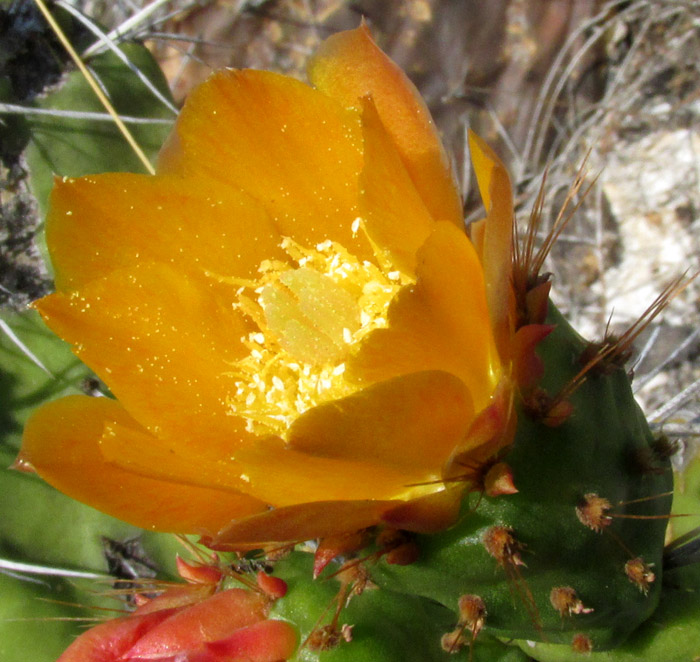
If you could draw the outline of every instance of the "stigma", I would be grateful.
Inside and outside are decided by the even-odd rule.
[[[227,399],[231,414],[246,419],[248,430],[258,435],[275,434],[284,438],[288,428],[298,416],[314,406],[351,395],[362,387],[346,378],[345,361],[356,352],[365,336],[388,325],[387,313],[390,303],[402,288],[413,284],[412,278],[378,261],[359,260],[338,243],[327,240],[309,249],[285,236],[280,244],[290,261],[262,261],[257,281],[243,283],[237,292],[236,306],[250,318],[258,328],[240,339],[250,352],[232,367],[236,390]]]

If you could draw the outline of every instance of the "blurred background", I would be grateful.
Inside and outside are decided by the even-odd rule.
[[[407,72],[427,101],[450,153],[463,196],[466,222],[480,218],[481,210],[465,147],[468,127],[484,137],[510,167],[520,222],[526,223],[547,168],[543,231],[555,219],[585,158],[588,190],[555,248],[546,269],[555,273],[553,298],[576,328],[589,339],[623,331],[640,316],[675,276],[700,269],[700,3],[693,0],[226,0],[194,2],[190,0],[53,1],[48,6],[150,158],[154,157],[188,91],[219,67],[249,67],[279,71],[303,79],[307,59],[321,41],[333,32],[356,27],[364,17],[379,45]],[[76,175],[107,170],[142,169],[31,0],[0,1],[0,394],[0,450],[5,467],[12,461],[25,415],[42,401],[69,392],[98,392],[103,388],[26,310],[27,303],[52,289],[43,243],[42,219],[53,174]],[[700,281],[695,279],[639,337],[633,364],[636,394],[654,426],[687,445],[700,436]],[[17,477],[0,479],[5,512],[0,525],[0,553],[8,559],[99,571],[110,543],[93,542],[90,553],[54,547],[54,555],[36,552],[62,534],[47,534],[46,514],[27,529],[27,498],[35,510],[61,499],[37,482]],[[100,527],[118,542],[135,533],[80,512],[76,516],[93,533]],[[145,550],[107,553],[156,566],[163,547],[145,538]]]

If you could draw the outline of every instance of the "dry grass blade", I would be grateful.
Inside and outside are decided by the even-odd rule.
[[[113,122],[113,118],[110,114],[85,111],[77,111],[53,109],[37,108],[12,104],[0,103],[0,114],[14,114],[27,116],[38,115],[43,115],[60,118],[97,121],[100,122]],[[136,117],[120,115],[120,119],[126,124],[165,125],[172,125],[172,121],[167,119],[158,118]]]
[[[91,20],[78,11],[68,3],[58,0],[57,5],[67,11],[99,38],[102,43],[123,62],[161,103],[176,116],[179,111],[129,59],[119,47]],[[84,60],[86,55],[82,55]]]
[[[136,27],[142,23],[160,8],[169,4],[173,0],[154,0],[154,1],[137,11],[130,17],[107,34],[103,36],[94,44],[83,52],[82,57],[86,58],[99,52],[104,47],[109,47],[109,44],[114,43],[118,38],[127,36]]]
[[[77,66],[129,144],[136,155],[150,174],[155,174],[155,169],[124,123],[116,112],[93,75],[86,66],[69,41],[60,26],[49,11],[44,0],[35,0],[36,4],[58,38],[66,49]]]

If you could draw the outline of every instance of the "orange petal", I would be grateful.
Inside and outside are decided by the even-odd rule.
[[[203,272],[207,270],[219,275],[249,278],[256,276],[259,263],[264,259],[286,259],[286,254],[279,248],[280,236],[261,205],[245,194],[211,180],[165,176],[156,177],[121,173],[111,173],[75,179],[56,179],[47,220],[47,240],[56,272],[57,289],[75,289],[112,271],[141,262],[155,261],[170,264],[177,269]]]
[[[277,509],[232,522],[221,530],[214,540],[214,544],[260,543],[301,541],[361,530],[378,523],[385,511],[396,505],[396,501],[368,501],[320,501],[295,505]]]
[[[509,377],[505,377],[494,391],[491,403],[476,416],[469,431],[465,436],[461,445],[457,447],[444,472],[450,478],[469,476],[478,480],[482,468],[499,450],[512,443],[515,433],[517,418],[514,409],[514,386]]]
[[[460,511],[462,495],[464,494],[464,485],[451,486],[444,490],[400,504],[389,510],[382,515],[382,520],[394,528],[421,533],[434,533],[445,529],[455,523]]]
[[[172,609],[186,607],[201,601],[213,595],[216,589],[216,585],[210,585],[177,584],[153,598],[146,597],[143,593],[135,595],[138,605],[133,614],[139,616],[167,609]]]
[[[387,252],[393,267],[409,274],[415,273],[416,253],[432,231],[434,221],[419,195],[401,159],[400,155],[382,123],[371,100],[365,99],[363,105],[363,125],[365,165],[361,177],[362,190],[360,211],[370,237],[379,247]]]
[[[148,632],[130,649],[122,656],[127,660],[137,659],[143,660],[169,657],[181,652],[199,649],[205,642],[212,642],[229,637],[238,629],[246,627],[265,620],[266,600],[260,594],[238,588],[234,588],[215,594],[211,597],[199,603],[178,611]]]
[[[370,531],[365,529],[348,532],[336,535],[328,536],[320,540],[314,555],[313,578],[316,579],[326,566],[334,559],[341,555],[345,556],[356,553],[366,547],[370,541]]]
[[[242,467],[249,482],[245,492],[277,507],[293,505],[313,501],[343,500],[354,501],[373,499],[410,498],[437,488],[411,487],[408,485],[433,478],[426,469],[413,469],[399,468],[373,462],[371,457],[367,461],[339,459],[315,456],[286,447],[281,439],[268,438],[241,448],[233,454]]]
[[[245,435],[242,422],[232,416],[226,396],[235,390],[234,377],[227,373],[234,361],[248,352],[239,341],[248,331],[242,317],[227,301],[218,300],[206,282],[178,273],[174,268],[160,264],[142,264],[127,270],[118,271],[90,283],[78,292],[70,294],[57,293],[40,300],[35,305],[50,328],[67,341],[75,345],[75,353],[103,379],[129,412],[155,435],[173,438],[192,438],[205,445],[209,439],[226,439],[232,446]]]
[[[512,351],[514,366],[514,375],[516,383],[523,389],[533,387],[540,379],[544,373],[544,364],[542,360],[536,353],[537,345],[554,330],[555,326],[540,324],[530,324],[520,328],[514,335],[512,341]]]
[[[481,255],[485,277],[489,309],[499,354],[506,362],[510,357],[510,341],[514,326],[515,302],[512,287],[512,244],[514,217],[512,189],[507,171],[498,157],[482,139],[470,131],[469,140],[472,161],[482,199],[487,212],[487,218],[483,228],[483,235],[478,243],[483,247]]]
[[[176,565],[178,575],[190,584],[199,586],[203,585],[210,588],[214,591],[218,586],[225,573],[217,566],[211,565],[204,565],[199,562],[189,563],[176,554]]]
[[[462,231],[447,223],[437,223],[433,232],[419,252],[416,285],[402,290],[388,309],[389,327],[371,332],[364,341],[357,356],[348,362],[348,376],[363,381],[381,381],[398,375],[427,370],[442,370],[458,376],[466,385],[472,396],[475,410],[479,411],[486,406],[499,377],[499,364],[495,349],[486,302],[482,267],[472,245]]]
[[[196,652],[192,657],[192,662],[278,662],[291,659],[297,649],[298,641],[298,634],[294,627],[288,622],[279,620],[266,620],[238,630],[228,638],[207,644],[200,658]]]
[[[281,234],[310,246],[326,239],[338,241],[355,254],[368,257],[372,254],[364,237],[353,238],[351,226],[358,213],[358,178],[362,165],[362,140],[358,114],[344,109],[335,101],[294,79],[269,72],[224,70],[216,73],[190,95],[178,119],[175,130],[162,151],[159,162],[159,171],[164,173],[201,174],[242,189],[257,199],[269,213]]]
[[[173,610],[163,610],[141,616],[130,616],[111,620],[93,627],[79,636],[59,658],[56,662],[114,662],[121,659],[125,652],[137,642],[148,631],[172,615]]]
[[[289,446],[296,450],[323,457],[368,462],[405,469],[414,475],[423,470],[424,475],[439,474],[443,464],[469,427],[474,415],[470,394],[460,379],[446,372],[430,371],[405,375],[376,384],[347,397],[317,406],[303,414],[292,424],[288,434]]]
[[[46,481],[69,496],[142,528],[185,533],[203,533],[216,531],[233,517],[243,517],[264,510],[265,505],[247,496],[211,489],[197,488],[138,476],[106,463],[100,452],[98,442],[106,425],[117,423],[126,428],[142,432],[145,440],[148,436],[116,401],[106,398],[92,398],[85,396],[71,396],[46,404],[34,413],[25,427],[21,458],[29,462]]]
[[[375,44],[365,24],[357,29],[338,33],[325,40],[311,59],[308,71],[311,82],[320,90],[337,100],[345,107],[359,106],[359,100],[369,95],[375,102],[380,118],[397,147],[403,161],[425,205],[434,219],[450,221],[461,227],[463,223],[462,207],[448,160],[429,112],[415,87],[396,64],[391,61]]]
[[[256,575],[256,583],[258,588],[263,591],[267,597],[275,600],[283,597],[288,593],[288,583],[279,577],[275,577],[268,574],[263,570],[259,570]]]

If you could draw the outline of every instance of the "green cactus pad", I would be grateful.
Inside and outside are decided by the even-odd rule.
[[[467,659],[466,651],[456,658],[441,649],[441,636],[455,628],[454,613],[433,601],[416,596],[404,595],[385,589],[368,588],[362,594],[354,596],[341,614],[339,624],[352,626],[352,641],[342,641],[332,649],[320,652],[311,650],[308,645],[301,647],[294,659],[295,662],[404,662],[408,660],[419,660],[423,662],[445,662],[456,659]],[[301,641],[305,641],[314,628],[329,622],[334,612],[333,602],[338,593],[340,585],[336,578],[311,580],[313,561],[312,554],[295,552],[275,566],[275,575],[283,578],[289,586],[288,594],[274,604],[270,617],[288,620],[300,631]],[[473,662],[526,662],[528,656],[518,649],[489,638],[476,647],[472,658]]]
[[[505,461],[511,466],[518,493],[494,498],[471,496],[459,524],[445,533],[417,538],[422,553],[417,563],[402,567],[379,564],[372,577],[384,587],[428,597],[455,610],[461,594],[477,594],[484,600],[488,612],[484,632],[500,637],[571,644],[573,633],[582,633],[589,637],[595,650],[604,650],[617,645],[654,612],[660,597],[662,552],[673,479],[668,461],[652,459],[652,435],[632,395],[628,377],[622,369],[614,369],[610,375],[591,375],[572,397],[573,413],[560,427],[548,427],[520,410],[516,440]],[[554,395],[581,369],[578,359],[586,345],[554,308],[549,315],[556,328],[537,351],[546,364],[542,387]],[[592,492],[610,501],[613,520],[602,532],[594,532],[580,522],[575,510],[584,496]],[[516,552],[524,565],[500,563],[487,552],[482,539],[493,526],[508,527],[521,548]],[[572,587],[589,612],[562,616],[549,601],[553,587]],[[625,572],[625,563],[639,556],[657,576],[646,592],[630,581]],[[616,515],[639,515],[658,519],[622,519]]]
[[[658,608],[643,626],[633,633],[625,643],[617,649],[593,654],[584,658],[564,647],[548,644],[537,644],[533,647],[524,642],[518,642],[526,653],[539,662],[580,662],[582,658],[590,662],[638,662],[642,661],[691,662],[697,659],[700,654],[700,630],[697,625],[700,618],[700,566],[696,565],[668,572],[665,576],[663,590]]]

